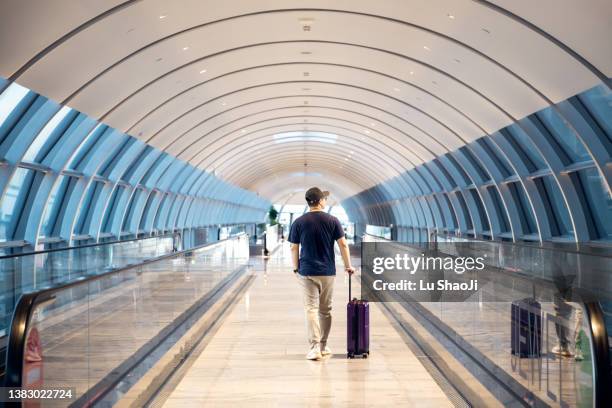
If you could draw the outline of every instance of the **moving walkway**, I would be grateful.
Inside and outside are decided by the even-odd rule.
[[[79,268],[79,274],[67,275],[63,282],[45,281],[45,287],[20,287],[21,293],[15,306],[7,337],[6,371],[3,382],[6,387],[22,387],[32,389],[40,387],[65,389],[68,385],[72,398],[69,403],[78,406],[88,406],[97,403],[114,403],[163,356],[174,347],[182,336],[195,326],[202,314],[216,304],[228,288],[242,276],[247,267],[249,256],[248,237],[241,228],[232,227],[208,243],[184,250],[177,248],[176,235],[155,238],[155,252],[150,241],[143,240],[136,245],[130,242],[119,244],[119,257],[112,257],[113,263],[103,257],[94,261],[98,267]],[[112,253],[112,249],[106,248],[106,253]],[[64,259],[70,255],[62,253]],[[78,251],[88,251],[80,247]]]
[[[610,337],[612,330],[612,293],[609,273],[612,269],[612,255],[601,249],[585,251],[557,246],[545,248],[531,245],[472,240],[440,236],[428,243],[406,243],[366,234],[363,239],[362,251],[392,257],[398,253],[416,257],[485,257],[485,269],[475,274],[459,275],[449,270],[439,276],[454,282],[464,282],[473,277],[478,278],[480,290],[472,295],[465,294],[463,299],[453,299],[446,293],[437,293],[441,297],[423,299],[407,292],[379,295],[378,300],[390,301],[382,304],[397,317],[401,308],[414,319],[409,330],[417,334],[416,326],[424,328],[441,346],[443,352],[436,351],[436,347],[427,347],[421,352],[430,353],[434,361],[444,361],[443,353],[448,352],[466,367],[507,405],[591,407],[611,406]],[[541,351],[527,358],[511,354],[511,303],[534,298],[541,304],[541,311],[536,311],[541,317]],[[562,337],[571,344],[566,357],[555,353]],[[469,389],[461,379],[449,375],[457,388],[469,397]],[[426,344],[425,338],[414,333],[415,343]],[[376,296],[373,290],[367,295]]]

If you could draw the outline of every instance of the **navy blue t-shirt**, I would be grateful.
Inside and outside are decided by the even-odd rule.
[[[335,217],[322,211],[312,211],[304,214],[295,220],[291,227],[288,241],[296,244],[300,244],[299,273],[305,276],[328,276],[335,275],[335,267],[334,242],[345,235],[340,221]]]

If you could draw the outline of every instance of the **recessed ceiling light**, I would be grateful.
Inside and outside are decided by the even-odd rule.
[[[437,83],[434,79],[432,82],[432,84],[437,85]]]
[[[304,72],[303,75],[304,76],[306,77],[310,75],[310,73],[308,72]]]
[[[310,51],[301,51],[301,54],[304,55],[310,55],[313,53]]]
[[[302,88],[302,91],[309,91],[312,89],[310,88]]]
[[[455,16],[454,15],[449,13],[448,15],[447,13],[448,18],[451,19],[455,19]]]
[[[162,61],[164,59],[160,57],[158,57],[158,59],[157,57],[155,61],[158,62]]]
[[[422,47],[425,49],[425,50],[430,51],[430,48],[429,47],[425,45],[425,46]]]
[[[491,32],[491,31],[485,28],[482,28],[482,32],[483,31],[488,34],[492,33]]]
[[[308,101],[304,101],[304,104],[307,105],[310,103]]]
[[[410,75],[414,75],[414,71],[410,71],[409,73]]]
[[[346,158],[343,160],[348,161],[348,158],[344,157]]]
[[[366,129],[363,131],[367,134],[370,134],[370,131]]]
[[[160,21],[162,19],[164,19],[168,16],[164,15],[160,15],[159,17]]]
[[[241,133],[245,133],[246,132],[244,128],[243,130],[242,128]]]
[[[183,51],[187,51],[189,48],[190,47],[186,46],[182,48]]]
[[[377,125],[375,123],[371,123],[371,126],[374,127]]]
[[[301,18],[300,17],[299,22],[302,26],[303,31],[311,31],[312,25],[314,21],[314,19],[310,18]]]
[[[456,63],[460,63],[461,61],[459,59],[455,58],[452,60]]]
[[[398,92],[401,90],[399,88],[395,87],[394,89],[393,87],[394,91]]]
[[[201,74],[203,74],[207,72],[207,70],[205,69],[203,69],[198,72]]]
[[[226,102],[222,102],[221,104],[222,106],[226,106],[228,104]]]
[[[350,151],[351,156],[353,153],[354,155],[354,151]]]

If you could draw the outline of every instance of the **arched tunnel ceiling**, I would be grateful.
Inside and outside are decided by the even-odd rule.
[[[4,0],[0,17],[0,74],[57,101],[69,105],[244,188],[254,190],[270,200],[303,200],[297,192],[312,183],[334,190],[337,201],[503,127],[531,113],[566,98],[612,76],[612,54],[608,34],[612,16],[612,7],[607,0],[591,0],[587,6],[572,0],[512,1],[424,0],[267,1],[137,0],[128,1]]]

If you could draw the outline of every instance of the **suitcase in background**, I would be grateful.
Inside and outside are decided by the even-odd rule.
[[[363,358],[367,358],[369,354],[369,305],[367,301],[351,298],[351,285],[352,275],[349,275],[349,301],[347,305],[347,358],[353,358],[357,355],[361,355]]]
[[[512,302],[511,309],[511,353],[522,358],[524,357],[531,358],[537,358],[541,356],[542,329],[541,314],[541,304],[532,298],[528,298]]]

